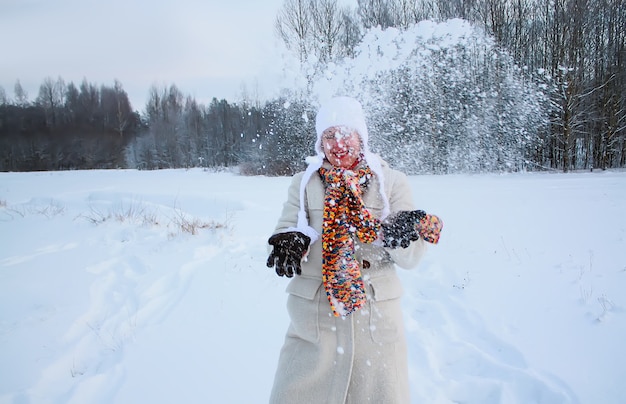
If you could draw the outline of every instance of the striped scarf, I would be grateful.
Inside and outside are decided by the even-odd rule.
[[[380,226],[380,221],[374,217],[365,207],[362,198],[361,184],[366,183],[373,173],[367,166],[355,170],[347,170],[339,168],[320,168],[319,172],[325,185],[325,192],[322,234],[322,278],[331,307],[334,316],[346,316],[365,305],[366,297],[365,287],[359,265],[355,258],[355,237],[362,243],[372,243],[377,239]]]

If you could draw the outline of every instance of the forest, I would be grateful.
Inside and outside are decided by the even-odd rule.
[[[368,115],[371,148],[407,174],[554,170],[563,171],[618,168],[626,166],[626,6],[618,0],[359,0],[356,7],[340,6],[336,0],[285,0],[275,20],[275,31],[289,53],[283,62],[286,74],[279,96],[269,99],[217,100],[205,106],[173,85],[148,88],[148,98],[141,112],[132,106],[121,82],[100,86],[85,79],[79,84],[49,77],[44,78],[37,95],[32,101],[16,79],[12,97],[0,86],[0,171],[91,169],[236,168],[246,175],[287,175],[304,168],[304,157],[313,152],[315,111],[321,99],[340,92],[360,98]]]

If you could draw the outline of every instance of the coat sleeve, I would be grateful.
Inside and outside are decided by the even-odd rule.
[[[393,178],[390,185],[389,199],[391,214],[404,210],[415,210],[415,206],[413,202],[411,189],[406,174],[393,170],[393,174],[385,176],[390,180]],[[385,248],[392,260],[400,267],[406,269],[411,269],[416,267],[427,248],[426,242],[422,239],[413,242],[406,248],[399,248],[393,249],[389,248]]]
[[[288,189],[287,200],[284,202],[282,211],[273,234],[285,231],[290,228],[294,228],[297,224],[298,214],[300,207],[300,184],[303,174],[304,173],[298,173],[292,177],[291,183]]]

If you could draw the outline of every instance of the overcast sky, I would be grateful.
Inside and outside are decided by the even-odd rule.
[[[251,93],[255,87],[262,93],[267,90],[271,69],[277,67],[275,49],[274,20],[284,0],[0,0],[0,35],[2,39],[0,69],[0,84],[10,99],[14,99],[14,84],[19,79],[31,102],[37,97],[39,87],[46,77],[61,78],[78,86],[85,77],[89,83],[113,86],[114,80],[119,79],[130,98],[134,109],[143,110],[148,97],[149,88],[154,84],[159,86],[176,84],[185,95],[193,95],[199,102],[207,103],[214,97],[235,101],[239,98],[244,82]]]

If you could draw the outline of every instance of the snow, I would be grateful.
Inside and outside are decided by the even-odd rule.
[[[312,85],[309,91],[312,98],[322,101],[340,93],[356,96],[366,107],[371,103],[380,102],[375,94],[382,91],[380,77],[400,68],[409,66],[413,71],[418,66],[421,75],[427,73],[432,75],[434,64],[443,62],[438,56],[433,59],[433,53],[439,53],[443,50],[449,51],[450,55],[456,55],[455,48],[472,49],[472,57],[479,61],[484,57],[483,53],[487,50],[493,53],[494,40],[469,22],[461,19],[451,19],[446,21],[438,22],[427,20],[411,25],[405,29],[375,27],[368,29],[355,50],[356,56],[320,65],[318,59],[312,54],[302,67],[294,55],[284,54],[282,58],[283,70],[281,80],[281,89],[287,88],[293,91],[306,88]],[[427,84],[421,76],[414,73],[413,82],[423,86]],[[321,75],[313,73],[318,69],[322,69]],[[309,76],[313,76],[310,84],[305,78]],[[467,72],[459,72],[461,78]],[[372,88],[368,88],[372,82],[376,84]],[[385,95],[391,99],[393,94]],[[450,70],[451,65],[443,70]]]
[[[439,21],[425,20],[402,29],[377,27],[366,30],[352,57],[340,58],[326,64],[312,54],[305,62],[286,56],[280,59],[284,64],[281,83],[276,89],[281,94],[291,94],[291,103],[319,106],[334,96],[347,95],[359,100],[366,114],[369,132],[378,134],[369,143],[370,148],[395,163],[396,167],[409,174],[434,174],[524,171],[544,165],[530,151],[542,147],[539,135],[549,124],[549,97],[556,88],[547,77],[538,77],[521,69],[510,54],[496,45],[495,40],[479,27],[461,19]],[[588,167],[588,160],[581,158],[576,160],[580,169]]]
[[[209,402],[266,403],[287,324],[285,280],[265,266],[268,238],[280,213],[290,178],[249,177],[196,170],[135,171],[127,170],[26,173],[0,173],[0,370],[0,403],[204,403]],[[445,224],[440,243],[431,247],[417,269],[399,272],[405,288],[404,307],[407,330],[412,397],[414,403],[626,403],[623,376],[626,372],[626,294],[626,172],[595,172],[563,174],[530,173],[409,177],[417,207],[441,216]]]

